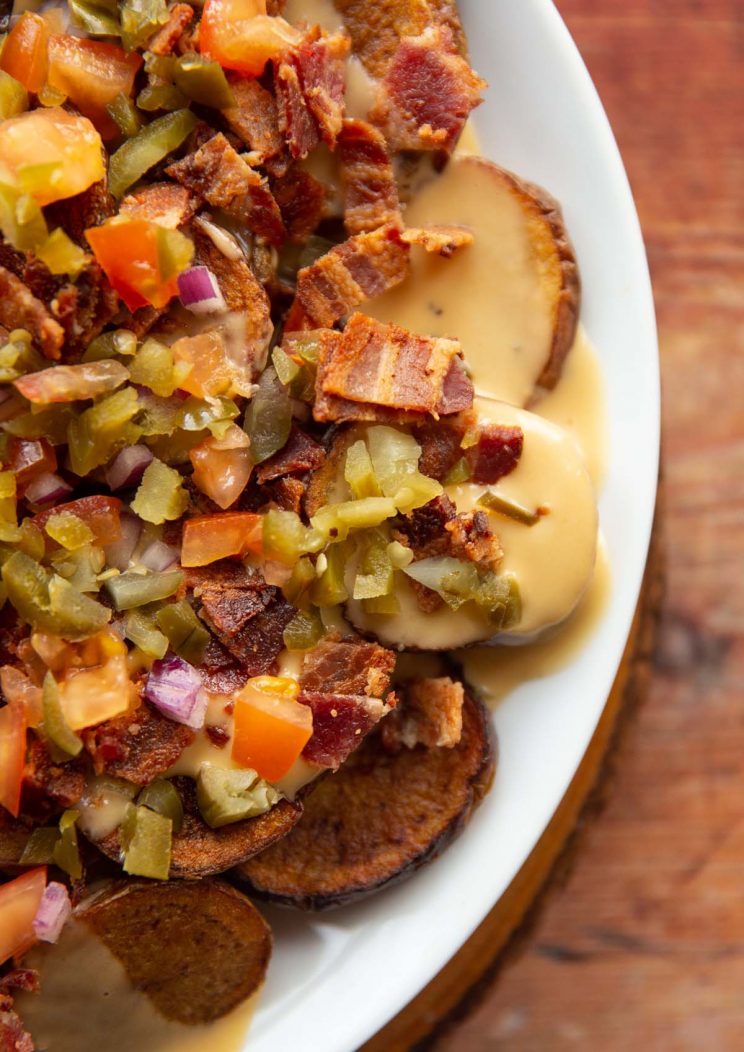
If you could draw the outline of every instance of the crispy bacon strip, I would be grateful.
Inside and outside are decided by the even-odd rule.
[[[262,160],[274,157],[282,151],[283,141],[280,131],[277,106],[273,95],[259,84],[255,79],[250,79],[234,74],[229,80],[235,101],[235,106],[223,111],[223,115],[232,131],[237,134],[250,150],[261,156]]]
[[[407,37],[401,41],[383,80],[378,98],[369,118],[383,129],[391,150],[452,150],[472,109],[481,102],[480,93],[486,86],[456,49],[452,32],[445,26],[431,26],[418,37]]]
[[[279,209],[266,181],[237,152],[222,133],[218,133],[192,153],[168,167],[165,173],[215,206],[242,218],[250,229],[274,244],[282,244],[286,234]]]
[[[293,165],[286,173],[275,180],[272,185],[272,191],[281,213],[290,240],[297,243],[303,243],[316,229],[324,214],[326,198],[326,188],[322,183],[301,167]]]
[[[384,324],[356,313],[349,321],[339,340],[323,342],[318,367],[314,413],[316,420],[350,420],[379,419],[377,408],[414,413],[428,413],[436,417],[442,412],[457,412],[472,405],[473,389],[461,366],[462,350],[458,341],[420,336],[393,324]],[[453,368],[460,370],[463,380],[460,399],[443,402],[446,380]]]
[[[29,331],[48,359],[56,360],[60,358],[65,336],[64,329],[52,316],[43,303],[32,294],[23,282],[8,270],[0,265],[0,324],[11,331],[17,328],[22,328]]]
[[[300,270],[297,277],[297,300],[304,312],[316,327],[328,327],[352,310],[366,299],[379,295],[403,281],[408,272],[409,248],[400,242],[396,226],[386,226],[370,232],[357,235],[336,247],[309,266]]]
[[[464,452],[471,466],[472,480],[479,484],[494,484],[515,469],[521,456],[523,448],[524,436],[521,428],[487,423],[481,430],[477,443]]]
[[[163,182],[154,184],[127,196],[121,201],[120,212],[133,218],[149,220],[169,229],[176,229],[190,220],[199,208],[200,202],[186,186]]]
[[[399,227],[403,225],[397,186],[390,157],[384,137],[381,132],[366,121],[358,120],[345,120],[339,139],[339,149],[345,197],[345,227],[351,235],[373,230],[388,224]]]
[[[405,687],[402,702],[384,722],[381,729],[383,745],[390,751],[398,751],[402,746],[411,749],[420,744],[428,748],[454,748],[460,741],[462,734],[462,712],[464,701],[464,689],[462,683],[454,681],[447,676],[413,681]]]
[[[463,226],[451,225],[440,225],[436,224],[425,228],[408,228],[401,233],[400,238],[405,244],[421,246],[427,252],[449,258],[460,248],[472,244],[474,240],[474,236],[471,230]]]
[[[303,159],[320,143],[320,135],[318,126],[308,106],[303,92],[298,69],[293,59],[289,58],[277,65],[274,79],[278,111],[279,127],[287,143],[291,156],[295,159]]]
[[[188,3],[175,3],[168,12],[168,22],[149,40],[148,51],[161,56],[170,55],[181,37],[194,18],[194,10]]]
[[[297,700],[311,709],[313,716],[313,733],[302,754],[307,761],[336,770],[361,743],[363,739],[389,709],[385,702],[365,696],[350,696],[319,692],[301,692]]]
[[[335,148],[337,138],[342,129],[345,110],[345,64],[350,48],[350,38],[343,32],[324,36],[314,40],[306,40],[301,44],[294,57],[307,107],[315,120],[321,137],[331,149]]]
[[[299,428],[293,427],[287,442],[283,448],[259,466],[256,471],[256,481],[260,484],[294,473],[302,473],[319,468],[326,458],[326,453],[322,446]]]
[[[362,695],[374,698],[382,698],[388,691],[395,666],[395,656],[393,652],[377,644],[355,637],[341,639],[330,635],[305,654],[300,679],[301,690],[308,692],[325,692],[341,695]]]

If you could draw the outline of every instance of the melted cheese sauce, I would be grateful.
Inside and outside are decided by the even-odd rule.
[[[188,1026],[165,1019],[154,1007],[147,996],[135,989],[118,959],[82,923],[73,921],[65,927],[57,945],[36,948],[27,955],[25,964],[40,971],[43,994],[20,994],[16,1000],[17,1008],[40,1052],[154,1052],[237,1052],[242,1048],[256,1005],[255,996],[219,1021],[205,1026]]]

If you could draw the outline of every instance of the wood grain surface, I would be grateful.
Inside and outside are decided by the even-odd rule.
[[[612,121],[634,189],[649,252],[659,323],[663,379],[664,553],[667,581],[649,691],[617,744],[605,809],[585,825],[566,880],[551,889],[539,917],[517,950],[466,1017],[425,1043],[438,1052],[686,1051],[735,1052],[744,1048],[744,3],[740,0],[558,0],[557,4],[584,55]]]

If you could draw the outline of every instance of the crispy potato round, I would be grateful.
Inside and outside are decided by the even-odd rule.
[[[489,714],[479,702],[466,694],[461,742],[453,748],[405,748],[393,753],[384,750],[379,734],[371,735],[338,772],[325,780],[307,797],[303,819],[287,837],[239,867],[235,873],[261,897],[301,909],[320,910],[343,905],[408,877],[423,864],[438,856],[459,833],[491,785],[495,767],[495,750]]]

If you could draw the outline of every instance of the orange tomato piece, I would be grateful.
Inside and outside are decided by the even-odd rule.
[[[32,926],[47,884],[47,870],[45,865],[25,873],[0,887],[0,965],[12,957],[21,955],[37,941]]]
[[[111,284],[129,309],[133,311],[148,304],[157,308],[165,307],[178,292],[176,274],[163,281],[160,268],[158,248],[158,233],[160,229],[157,224],[141,219],[121,219],[117,217],[99,226],[86,230],[85,234],[98,262],[106,274]]]
[[[269,781],[276,781],[288,772],[300,755],[312,734],[313,726],[311,709],[297,701],[299,686],[294,680],[280,677],[263,676],[250,679],[235,699],[232,759],[241,766],[256,770],[259,775]]]
[[[27,720],[25,706],[17,701],[11,701],[0,710],[0,805],[17,818],[19,811],[22,783],[25,760]]]
[[[183,381],[179,383],[180,388],[198,397],[215,396],[225,393],[230,389],[233,381],[233,372],[227,359],[223,337],[219,332],[207,332],[180,338],[171,347],[174,362],[186,362],[191,364],[191,370]]]
[[[260,76],[269,60],[278,59],[291,48],[298,45],[302,38],[302,33],[282,18],[267,16],[265,0],[206,0],[200,25],[200,47],[202,52],[219,61],[222,66],[255,77]]]
[[[116,45],[61,34],[51,36],[48,49],[49,59],[48,77],[50,86],[64,93],[94,124],[105,140],[119,135],[119,128],[106,111],[106,107],[120,92],[129,97],[132,91],[135,76],[142,64],[142,57],[135,52],[128,53]]]
[[[30,92],[37,94],[45,83],[47,78],[48,58],[47,51],[49,36],[49,30],[46,21],[38,14],[27,11],[20,18],[8,35],[0,56],[0,68],[18,81]]]
[[[12,471],[15,476],[18,493],[22,496],[26,487],[39,475],[48,472],[54,472],[57,467],[57,458],[55,448],[45,439],[26,439],[11,437],[9,442],[7,462],[7,468]]]
[[[65,512],[69,512],[84,522],[93,533],[95,543],[104,547],[118,541],[121,536],[121,518],[122,502],[119,498],[101,495],[94,495],[62,504],[40,513],[33,518],[33,523],[42,531],[51,516]]]
[[[136,706],[136,689],[130,680],[126,654],[117,654],[110,657],[102,666],[79,670],[71,670],[60,685],[60,703],[66,720],[71,729],[76,731],[93,726],[122,714]]]
[[[104,168],[101,137],[87,117],[69,113],[58,106],[25,112],[0,123],[0,181],[8,184],[16,189],[24,189],[22,178],[24,170],[48,165],[53,168],[51,176],[40,180],[28,191],[41,206],[76,195],[104,177]]]
[[[238,512],[229,512],[224,514],[198,516],[188,520],[184,525],[182,540],[181,565],[185,567],[204,566],[223,558],[243,555],[249,552],[260,554],[262,550],[262,527],[263,517],[257,514]]]
[[[220,440],[210,437],[192,449],[189,455],[194,468],[192,477],[195,485],[221,508],[226,509],[236,501],[247,485],[253,468],[253,464],[247,447],[225,449],[220,447]]]

